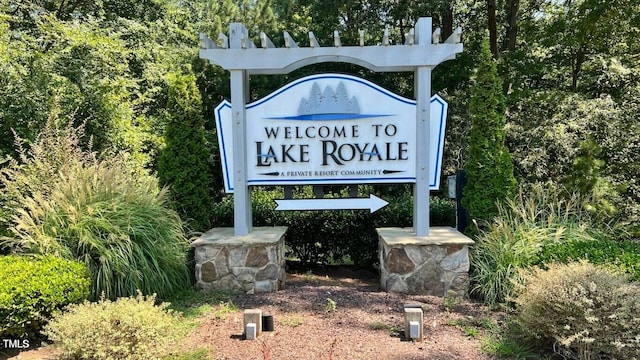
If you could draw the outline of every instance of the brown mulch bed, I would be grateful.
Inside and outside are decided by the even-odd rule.
[[[223,318],[208,317],[187,341],[189,347],[196,348],[209,345],[216,359],[277,359],[282,360],[297,359],[491,359],[492,357],[482,352],[479,338],[469,337],[456,322],[471,322],[475,319],[489,319],[498,317],[481,305],[464,300],[450,312],[444,310],[442,297],[387,293],[379,287],[378,273],[341,266],[337,267],[316,268],[306,272],[299,269],[290,269],[285,289],[274,293],[235,296],[233,300],[240,310]],[[257,340],[243,340],[243,309],[258,308],[274,317],[274,332],[264,332]],[[425,324],[423,342],[410,341],[404,338],[403,305],[408,303],[423,305]],[[329,299],[335,302],[335,310],[328,309]]]
[[[411,359],[448,360],[495,359],[481,350],[480,330],[478,335],[472,336],[464,331],[460,324],[471,324],[481,321],[495,322],[500,315],[474,302],[462,301],[450,311],[445,311],[442,298],[433,296],[387,293],[379,287],[378,273],[347,266],[289,268],[286,287],[278,292],[253,295],[236,295],[231,299],[238,309],[222,316],[214,310],[201,317],[201,323],[182,343],[176,344],[175,353],[179,354],[187,351],[204,348],[209,349],[213,359],[230,360],[270,359],[274,360],[359,359],[407,360]],[[274,332],[265,332],[256,340],[243,340],[243,310],[257,307],[265,314],[274,315]],[[420,342],[411,341],[404,338],[403,304],[420,304],[424,312],[424,340]],[[56,349],[50,345],[21,353],[9,359],[52,359]],[[328,308],[329,299],[335,303],[335,309]]]

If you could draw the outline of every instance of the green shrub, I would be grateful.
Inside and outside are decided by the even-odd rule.
[[[210,229],[212,208],[214,202],[212,194],[212,170],[208,160],[212,148],[207,145],[201,106],[201,98],[195,83],[195,75],[188,75],[171,74],[167,76],[168,94],[166,117],[165,142],[166,146],[162,149],[158,161],[158,176],[162,184],[168,186],[177,211],[189,224],[191,228],[197,231],[204,232]]]
[[[332,259],[341,259],[348,255],[356,265],[370,266],[377,262],[378,237],[375,228],[395,226],[400,227],[412,227],[412,197],[409,189],[400,188],[397,194],[381,197],[390,202],[388,206],[372,214],[365,211],[295,211],[291,212],[275,211],[276,204],[274,200],[284,198],[283,190],[279,188],[268,190],[256,187],[252,192],[252,206],[255,226],[289,226],[285,239],[291,255],[304,262],[327,263]],[[431,226],[455,226],[455,203],[447,199],[431,198]],[[214,218],[215,226],[233,226],[233,197],[227,196],[214,206]],[[298,188],[293,198],[313,198],[312,186]],[[358,192],[360,197],[364,197],[377,192],[373,187],[360,186]],[[336,194],[325,195],[347,197],[347,192]]]
[[[552,345],[566,357],[582,359],[637,359],[640,352],[640,286],[636,283],[629,283],[626,277],[605,268],[595,266],[586,262],[567,264],[550,264],[547,270],[538,269],[527,275],[519,296],[515,300],[518,312],[518,321],[525,332],[533,339]]]
[[[505,205],[498,205],[498,215],[489,228],[481,232],[475,244],[471,249],[471,268],[472,294],[481,298],[488,304],[504,303],[513,293],[513,284],[521,281],[520,270],[528,268],[539,261],[538,255],[543,247],[552,244],[578,240],[591,240],[600,236],[581,206],[581,201],[575,197],[567,198],[560,197],[555,187],[538,184],[528,188],[521,188],[517,197],[507,201]]]
[[[39,137],[23,157],[24,164],[16,164],[4,169],[0,181],[12,192],[9,204],[12,215],[9,229],[12,234],[5,242],[14,252],[52,254],[83,262],[91,272],[91,298],[96,299],[103,294],[109,298],[132,295],[139,289],[146,294],[156,293],[162,297],[191,284],[185,258],[187,243],[183,231],[182,222],[176,212],[168,208],[167,191],[159,189],[156,179],[140,170],[136,170],[124,155],[116,155],[107,160],[98,160],[93,154],[79,151],[77,129],[69,128],[59,132],[49,130]],[[57,170],[51,172],[49,167]]]
[[[120,298],[114,302],[107,300],[102,300],[96,303],[86,302],[80,305],[73,305],[69,307],[67,312],[53,318],[46,327],[44,332],[55,344],[65,359],[89,359],[93,360],[108,359],[157,359],[168,354],[168,347],[179,334],[177,319],[173,312],[166,309],[169,304],[154,305],[155,296],[144,297],[138,293],[138,297]]]
[[[70,304],[83,302],[89,294],[90,277],[86,267],[80,263],[51,256],[25,256],[9,255],[0,257],[0,320],[0,337],[27,337],[31,339],[37,339],[41,329],[48,321],[52,314]]]
[[[616,268],[630,275],[633,280],[640,281],[640,243],[629,241],[616,241],[608,239],[600,239],[591,241],[585,240],[570,241],[561,243],[554,243],[543,246],[534,264],[543,266],[548,263],[554,262],[567,263],[580,260],[586,260],[595,265],[603,265]]]
[[[498,75],[497,66],[490,53],[488,41],[484,40],[478,58],[479,64],[476,74],[476,79],[472,92],[470,102],[471,128],[470,133],[468,157],[465,167],[467,171],[467,182],[463,190],[462,204],[469,212],[472,219],[490,220],[498,214],[497,204],[509,198],[514,195],[517,185],[514,175],[511,156],[508,149],[505,145],[505,101],[502,82]]]

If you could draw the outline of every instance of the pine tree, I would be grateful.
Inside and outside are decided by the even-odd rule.
[[[211,193],[213,182],[210,165],[207,160],[211,151],[206,146],[204,123],[201,97],[196,85],[195,75],[169,74],[167,78],[168,88],[168,97],[166,111],[165,146],[159,157],[158,164],[158,175],[162,184],[168,186],[177,211],[193,230],[200,231],[207,231],[210,227],[214,202]]]
[[[492,58],[486,39],[482,45],[480,53],[479,64],[470,101],[471,122],[469,156],[466,164],[467,176],[467,183],[463,190],[462,204],[469,212],[472,219],[489,220],[497,215],[497,202],[502,201],[514,194],[517,185],[513,172],[513,166],[511,156],[505,145],[505,99],[502,91],[502,83],[498,75],[496,63]]]

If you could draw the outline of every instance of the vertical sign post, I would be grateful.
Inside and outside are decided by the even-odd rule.
[[[429,160],[430,142],[431,138],[430,133],[430,112],[431,90],[431,66],[418,66],[414,72],[415,94],[417,106],[416,113],[416,147],[416,181],[414,185],[413,220],[414,231],[417,236],[429,236],[429,211],[430,207],[429,200],[430,190],[429,192],[430,172]],[[415,33],[415,42],[418,47],[424,47],[427,52],[427,45],[431,45],[432,18],[421,18],[416,22]]]
[[[252,229],[251,199],[250,192],[247,182],[246,124],[246,108],[248,89],[248,74],[247,70],[230,70],[230,79],[233,121],[232,130],[232,135],[234,143],[239,145],[233,151],[234,171],[234,235],[239,236],[248,235]],[[232,23],[230,26],[230,48],[235,49],[242,49],[242,42],[247,40],[248,31],[241,23]]]

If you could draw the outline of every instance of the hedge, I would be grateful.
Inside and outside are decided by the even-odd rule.
[[[73,303],[79,303],[85,300],[89,296],[90,275],[86,267],[80,263],[52,256],[27,256],[9,255],[0,257],[0,317],[2,321],[0,325],[0,336],[6,337],[37,339],[43,326],[47,323],[54,313]]]
[[[554,262],[558,262],[566,264],[574,261],[585,260],[595,265],[601,265],[616,268],[628,274],[634,281],[640,281],[640,243],[629,241],[617,241],[609,239],[602,239],[600,240],[590,240],[573,241],[549,244],[543,247],[538,255],[535,265],[542,265]]]
[[[371,266],[377,262],[378,239],[375,228],[382,227],[412,227],[412,199],[409,191],[398,191],[392,194],[380,195],[390,204],[372,214],[366,211],[341,210],[337,211],[295,211],[291,212],[275,211],[276,204],[274,200],[284,198],[283,189],[277,188],[268,190],[257,188],[252,191],[252,203],[254,226],[289,226],[285,239],[288,248],[288,256],[298,258],[303,262],[326,263],[343,259],[346,255],[358,266]],[[430,218],[431,226],[455,226],[455,203],[449,200],[433,197],[430,206]],[[214,206],[214,227],[233,227],[233,196],[227,196]],[[313,198],[311,187],[305,187],[293,197]],[[372,187],[360,187],[359,196],[367,196]]]

